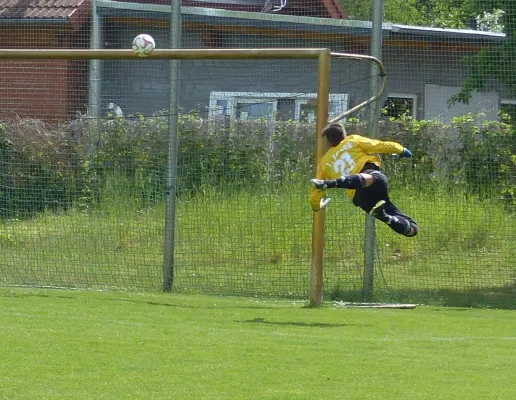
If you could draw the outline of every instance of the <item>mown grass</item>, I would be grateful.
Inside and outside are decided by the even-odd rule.
[[[250,188],[230,194],[204,189],[189,197],[179,197],[177,207],[174,290],[178,292],[300,298],[307,298],[310,284],[312,213],[309,206],[307,185],[293,184],[287,188],[266,191]],[[418,221],[421,233],[415,238],[409,239],[395,234],[383,224],[377,224],[377,253],[375,293],[378,301],[413,301],[435,304],[471,306],[515,307],[516,276],[514,239],[516,235],[515,216],[493,200],[481,201],[455,193],[414,193],[407,190],[394,190],[392,196],[398,206]],[[164,205],[144,209],[129,192],[114,188],[110,192],[119,195],[107,196],[100,207],[87,212],[69,211],[58,214],[47,213],[30,220],[4,220],[0,225],[0,247],[4,260],[0,265],[0,283],[4,285],[31,285],[155,291],[161,290],[164,228]],[[361,300],[364,230],[364,215],[350,203],[343,192],[333,191],[333,201],[326,212],[325,283],[326,299]]]
[[[459,399],[482,400],[515,398],[514,316],[512,311],[426,307],[418,307],[413,310],[358,309],[343,308],[331,303],[320,309],[304,308],[304,302],[226,297],[70,291],[66,290],[4,289],[0,290],[0,377],[0,396],[4,399],[196,399],[365,399],[422,400]]]

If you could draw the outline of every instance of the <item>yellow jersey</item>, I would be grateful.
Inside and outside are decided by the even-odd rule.
[[[366,163],[373,163],[381,168],[381,159],[374,153],[402,154],[404,147],[395,142],[386,142],[368,138],[358,135],[350,135],[345,138],[336,146],[329,149],[322,158],[318,166],[316,179],[330,180],[345,176],[360,173],[364,167]],[[326,191],[312,188],[310,200],[311,206],[314,211],[320,210],[320,200],[326,196]],[[346,189],[348,196],[352,199],[355,193],[355,189]]]

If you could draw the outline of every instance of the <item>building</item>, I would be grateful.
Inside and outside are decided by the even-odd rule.
[[[344,10],[334,0],[302,1],[225,0],[182,2],[182,48],[199,48],[325,47],[337,52],[369,54],[372,26],[371,22],[348,20]],[[396,117],[402,114],[420,119],[440,118],[445,121],[468,112],[484,111],[488,118],[496,118],[502,102],[510,103],[502,89],[494,84],[487,93],[476,93],[469,105],[457,105],[449,109],[447,99],[458,91],[466,75],[461,58],[506,39],[503,34],[475,31],[415,27],[384,23],[383,28],[383,60],[388,74],[385,97],[386,115]],[[111,112],[114,106],[125,115],[165,113],[169,106],[170,70],[168,61],[139,60],[135,61],[102,61],[90,76],[84,62],[37,62],[22,65],[5,62],[3,68],[10,67],[9,78],[0,84],[4,106],[3,117],[8,109],[20,116],[36,116],[47,119],[65,119],[87,111],[88,88],[96,81],[99,85],[98,100],[102,114]],[[185,112],[196,111],[204,117],[251,118],[255,117],[310,119],[313,114],[313,99],[317,91],[315,62],[303,60],[247,61],[243,60],[229,61],[181,61],[180,107]],[[6,13],[0,15],[24,37],[15,43],[20,47],[89,47],[92,37],[103,48],[129,48],[135,35],[143,32],[151,34],[159,47],[169,47],[170,4],[97,0],[95,19],[90,30],[91,5],[85,0],[75,0],[66,13],[58,7],[48,9],[45,14],[34,12],[41,4],[36,2],[33,10]],[[370,95],[371,73],[369,63],[337,60],[332,62],[330,112],[334,114],[362,101]],[[48,38],[40,41],[36,32],[51,32]],[[24,28],[28,21],[38,26],[37,30]],[[23,96],[37,91],[38,95]],[[8,30],[0,28],[6,36]]]
[[[85,86],[87,79],[87,63],[71,60],[38,60],[10,61],[0,60],[0,118],[27,117],[54,121],[69,118],[75,111],[83,107],[87,100]],[[2,48],[89,48],[89,26],[91,5],[89,0],[59,0],[16,2],[5,0],[0,0],[0,38]]]

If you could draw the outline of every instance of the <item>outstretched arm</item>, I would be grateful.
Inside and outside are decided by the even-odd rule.
[[[402,156],[409,156],[404,154],[405,148],[398,143],[394,142],[377,140],[364,137],[361,137],[356,140],[357,143],[363,151],[369,154],[375,153],[398,154]]]

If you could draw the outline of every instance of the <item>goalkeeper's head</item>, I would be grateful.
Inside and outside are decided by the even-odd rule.
[[[339,123],[332,123],[323,128],[322,135],[326,137],[330,145],[330,146],[334,147],[338,145],[346,136],[346,132],[343,126]]]

